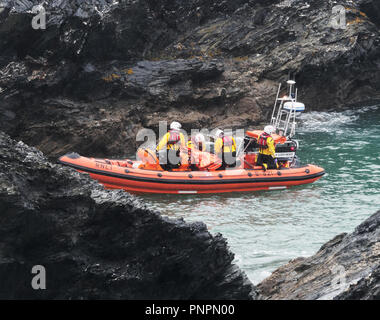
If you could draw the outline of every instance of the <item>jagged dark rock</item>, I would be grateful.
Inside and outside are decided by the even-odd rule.
[[[379,262],[380,252],[380,210],[354,229],[353,233],[339,235],[321,247],[315,255],[307,258],[299,258],[292,260],[287,264],[277,269],[266,279],[258,285],[261,299],[376,299],[380,299],[380,266]]]
[[[110,0],[55,0],[45,2],[49,21],[45,31],[31,29],[32,14],[30,10],[37,0],[4,0],[0,16],[0,126],[10,135],[37,147],[49,156],[55,157],[71,149],[85,155],[102,156],[118,156],[133,153],[136,147],[135,136],[140,127],[157,128],[159,120],[182,120],[185,129],[207,127],[246,127],[256,125],[268,118],[279,81],[295,75],[299,88],[299,95],[309,110],[338,109],[380,101],[380,54],[379,3],[374,0],[340,1],[346,8],[347,27],[343,30],[331,28],[333,1],[310,0],[258,1],[249,0],[229,1],[183,0],[127,0],[115,2]]]
[[[360,280],[357,284],[350,286],[347,290],[336,297],[335,299],[344,300],[380,300],[380,265],[378,265],[372,272],[369,276],[365,278]]]
[[[29,298],[59,299],[255,299],[255,289],[242,271],[232,263],[234,256],[229,250],[226,241],[221,235],[211,236],[204,223],[187,223],[181,219],[176,220],[162,217],[159,213],[148,210],[132,196],[122,191],[109,191],[85,175],[68,168],[48,162],[41,152],[20,142],[16,142],[0,131],[0,299]],[[33,290],[31,286],[33,265],[43,265],[46,269],[46,290]]]

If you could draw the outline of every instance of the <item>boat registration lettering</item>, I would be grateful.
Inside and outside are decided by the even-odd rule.
[[[101,169],[112,170],[112,165],[104,164],[106,163],[95,162],[95,165],[96,167]]]

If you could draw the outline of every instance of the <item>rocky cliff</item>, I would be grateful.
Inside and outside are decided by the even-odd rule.
[[[160,120],[181,120],[185,129],[207,127],[249,127],[267,119],[274,100],[278,82],[294,76],[297,81],[300,95],[309,109],[336,109],[380,100],[380,4],[376,0],[339,1],[345,8],[347,25],[342,30],[331,27],[333,1],[263,0],[214,1],[210,0],[83,0],[53,0],[44,2],[47,15],[47,30],[34,30],[31,26],[33,5],[41,2],[36,0],[2,0],[0,6],[0,126],[10,135],[37,147],[49,156],[55,157],[70,150],[93,156],[117,156],[135,152],[135,134],[142,127],[156,128]]]
[[[297,258],[273,272],[272,275],[259,284],[258,288],[262,299],[370,299],[380,299],[380,210],[354,229],[353,233],[339,235],[321,247],[315,255],[307,258]]]
[[[22,143],[14,141],[4,134],[0,134],[0,299],[145,299],[250,299],[255,297],[255,289],[244,274],[232,262],[234,255],[229,251],[226,241],[221,235],[211,236],[204,223],[187,223],[182,220],[163,218],[159,213],[148,210],[132,196],[122,191],[108,191],[87,176],[65,167],[48,162],[41,152]],[[31,284],[33,276],[31,272],[34,265],[43,265],[46,270],[46,290],[33,290]]]

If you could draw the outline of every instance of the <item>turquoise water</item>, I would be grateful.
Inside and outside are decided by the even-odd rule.
[[[296,257],[313,255],[326,241],[343,232],[350,232],[366,218],[380,208],[380,106],[372,106],[353,111],[338,112],[308,113],[301,116],[299,129],[296,137],[300,143],[300,149],[298,153],[302,163],[314,163],[324,168],[327,174],[312,185],[295,187],[287,190],[232,194],[210,195],[148,195],[139,197],[151,208],[160,210],[163,214],[174,217],[181,217],[188,221],[204,221],[211,233],[221,232],[227,239],[231,249],[235,254],[236,263],[245,271],[253,283],[257,284],[279,266]]]

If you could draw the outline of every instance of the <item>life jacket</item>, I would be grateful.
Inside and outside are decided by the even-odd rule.
[[[225,146],[231,146],[233,145],[233,141],[231,136],[224,136],[222,139],[224,147]]]
[[[180,133],[176,130],[170,130],[169,133],[170,134],[167,144],[169,145],[173,145],[179,142],[180,140]]]
[[[264,149],[268,148],[267,141],[267,140],[270,136],[270,135],[264,132],[260,135],[260,136],[258,140],[257,139],[257,143],[260,149]]]

